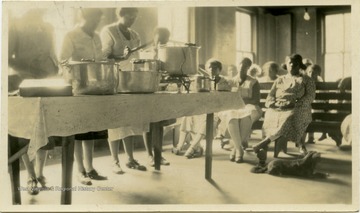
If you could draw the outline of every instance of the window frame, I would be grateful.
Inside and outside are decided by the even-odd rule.
[[[236,53],[234,54],[238,55],[238,53],[247,54],[248,54],[252,55],[252,59],[253,63],[256,63],[258,61],[257,50],[257,15],[256,17],[257,12],[256,9],[251,8],[247,8],[247,9],[241,7],[237,7],[236,9],[236,13],[242,13],[250,15],[250,24],[251,30],[250,28],[251,36],[251,50],[249,51],[239,51],[236,46]],[[236,58],[237,65],[239,62],[239,58]],[[236,38],[236,42],[238,42],[238,38]],[[237,27],[237,24],[234,26]],[[236,24],[236,19],[235,22]]]

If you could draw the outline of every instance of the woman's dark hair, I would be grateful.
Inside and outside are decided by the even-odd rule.
[[[136,8],[129,8],[123,7],[125,8],[120,8],[119,11],[119,13],[118,13],[120,17],[122,17],[126,15],[127,14],[129,14],[138,13],[138,9]]]
[[[210,59],[206,62],[206,66],[211,65],[213,65],[221,70],[220,71],[222,70],[222,64],[219,60],[212,58]]]
[[[240,71],[240,85],[242,85],[246,79],[247,77],[247,72],[251,65],[252,65],[252,61],[249,58],[245,57],[245,59],[244,57],[240,63],[241,64],[242,64]]]

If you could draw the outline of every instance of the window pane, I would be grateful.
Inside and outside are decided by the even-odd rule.
[[[236,15],[236,28],[237,46],[237,50],[251,52],[251,17],[250,15],[245,13],[237,12]]]
[[[325,18],[325,33],[326,39],[325,46],[325,50],[327,53],[332,52],[338,52],[343,51],[344,45],[344,27],[343,14],[338,14],[334,15],[327,15]]]
[[[326,54],[325,57],[325,68],[324,72],[325,78],[325,82],[330,81],[335,81],[343,77],[343,55],[340,53],[335,53],[331,54]]]
[[[189,35],[188,30],[189,26],[188,25],[188,8],[184,7],[175,8],[171,7],[159,7],[158,10],[158,26],[161,27],[165,27],[170,30],[171,39],[177,41],[184,42],[188,42],[189,39],[188,36]]]

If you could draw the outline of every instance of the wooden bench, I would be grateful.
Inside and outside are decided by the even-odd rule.
[[[351,114],[351,90],[347,90],[344,92],[340,92],[338,88],[338,82],[316,82],[316,96],[314,101],[312,104],[312,110],[313,108],[312,116],[313,120],[307,128],[306,132],[325,132],[335,141],[337,146],[341,145],[342,134],[340,129],[341,123],[348,114]],[[273,83],[272,82],[268,83],[260,83],[261,102],[260,105],[262,108],[264,113],[261,119],[254,123],[252,128],[255,130],[263,129],[262,128],[264,116],[266,110],[265,105],[265,101],[271,88]],[[279,151],[284,150],[286,153],[286,144],[275,144],[274,157],[277,157]]]

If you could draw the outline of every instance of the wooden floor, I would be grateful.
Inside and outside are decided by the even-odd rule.
[[[316,180],[290,177],[277,177],[266,174],[254,174],[249,171],[257,162],[256,156],[251,152],[245,154],[245,163],[239,164],[228,161],[229,151],[221,148],[219,141],[214,141],[213,150],[213,178],[210,182],[204,179],[204,157],[193,159],[187,159],[182,156],[176,156],[171,153],[172,144],[165,145],[163,155],[172,164],[168,166],[162,166],[161,171],[154,171],[153,167],[148,166],[148,171],[144,172],[129,169],[125,167],[126,159],[124,152],[120,152],[121,165],[126,173],[122,175],[116,175],[111,172],[111,162],[108,148],[96,149],[94,163],[96,169],[102,174],[108,176],[108,181],[94,181],[91,187],[83,188],[74,175],[73,182],[74,188],[72,202],[74,206],[92,210],[89,206],[96,204],[95,209],[99,209],[99,205],[111,208],[111,205],[120,205],[124,207],[144,208],[143,204],[159,204],[158,208],[170,207],[162,204],[170,204],[172,208],[179,209],[192,206],[182,204],[200,205],[205,208],[211,205],[226,204],[222,209],[233,208],[237,210],[253,208],[247,205],[270,204],[284,204],[310,204],[310,208],[319,208],[318,204],[330,205],[337,204],[345,204],[343,208],[352,203],[352,161],[351,150],[344,151],[339,149],[330,138],[315,144],[308,145],[308,149],[321,152],[322,159],[318,166],[318,171],[328,173],[329,178]],[[22,203],[33,208],[41,207],[45,205],[58,205],[60,201],[60,189],[56,189],[61,183],[61,166],[59,157],[53,154],[46,167],[44,172],[48,180],[48,185],[54,187],[54,191],[44,191],[35,196],[28,195],[26,191],[22,192]],[[148,160],[144,149],[137,149],[134,157],[145,165]],[[26,170],[21,170],[21,185],[25,186],[27,177]],[[288,152],[296,154],[298,150],[293,144],[289,144]],[[250,145],[260,140],[257,132],[250,141]],[[293,158],[294,156],[281,153],[278,157]],[[11,205],[10,195],[5,202]],[[10,187],[6,186],[6,192],[10,194]],[[272,151],[267,154],[272,157]],[[76,164],[74,164],[74,173],[76,170]]]

